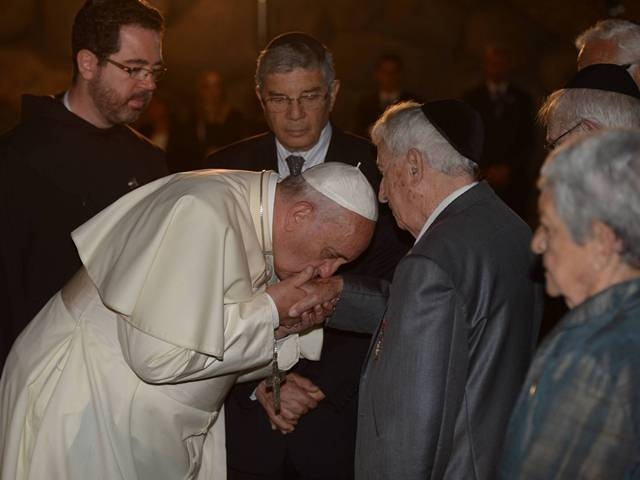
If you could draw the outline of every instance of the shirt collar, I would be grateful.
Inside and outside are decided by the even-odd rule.
[[[330,122],[328,122],[322,130],[317,143],[308,150],[292,152],[285,148],[276,137],[276,143],[278,163],[278,172],[282,178],[289,176],[290,172],[285,159],[290,155],[297,155],[303,157],[305,161],[303,167],[303,171],[313,166],[318,165],[324,162],[330,142],[332,134],[332,128]]]
[[[446,198],[441,201],[428,218],[421,230],[414,243],[415,246],[418,242],[433,223],[442,211],[448,206],[455,200],[467,191],[479,183],[476,181],[460,188],[449,194]]]

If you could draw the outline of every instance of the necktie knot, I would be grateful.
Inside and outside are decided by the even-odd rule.
[[[300,156],[295,155],[291,155],[286,158],[286,162],[288,166],[291,176],[300,176],[304,162],[304,158]]]

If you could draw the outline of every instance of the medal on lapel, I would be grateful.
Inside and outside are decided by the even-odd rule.
[[[384,334],[387,322],[386,318],[384,318],[381,325],[376,342],[374,348],[374,360],[378,360],[378,358],[382,349],[384,338]]]

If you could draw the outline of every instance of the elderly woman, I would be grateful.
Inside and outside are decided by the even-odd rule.
[[[570,144],[553,153],[542,168],[539,184],[541,191],[539,202],[540,224],[532,241],[532,249],[543,257],[548,293],[553,296],[563,296],[571,310],[538,350],[512,416],[505,441],[501,477],[505,479],[601,479],[636,478],[640,473],[640,132],[610,130],[602,132]]]

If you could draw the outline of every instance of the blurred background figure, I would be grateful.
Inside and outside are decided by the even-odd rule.
[[[512,65],[510,52],[504,46],[490,45],[485,48],[483,59],[484,82],[463,94],[463,100],[473,106],[481,115],[485,128],[485,139],[482,165],[486,165],[483,174],[498,195],[517,213],[525,219],[528,214],[528,202],[532,186],[533,171],[532,152],[535,137],[533,107],[530,95],[509,81]]]
[[[157,96],[153,96],[146,110],[132,126],[139,132],[148,138],[152,143],[166,151],[169,143],[171,132],[170,112],[167,103]]]
[[[640,25],[627,20],[617,19],[607,19],[598,22],[578,36],[575,41],[575,45],[578,50],[578,69],[580,70],[592,64],[610,63],[624,66],[640,87]]]
[[[173,172],[199,169],[204,168],[203,161],[205,157],[221,148],[245,137],[250,131],[244,116],[229,100],[222,75],[217,70],[206,70],[199,75],[196,85],[193,105],[185,113],[181,118],[176,118],[173,123],[174,127],[167,151],[167,160],[169,169]]]
[[[358,104],[355,132],[363,136],[368,137],[370,128],[381,115],[388,106],[395,104],[401,101],[413,100],[420,101],[415,95],[403,89],[403,82],[404,64],[402,59],[399,55],[392,53],[380,55],[376,63],[373,77],[376,85],[376,91],[367,94],[362,97]]]
[[[533,361],[509,424],[500,476],[504,479],[617,479],[637,477],[640,439],[638,427],[640,396],[640,131],[599,131],[582,140],[576,140],[554,152],[542,169],[539,182],[541,192],[539,200],[540,224],[531,243],[532,250],[543,257],[548,295],[563,297],[570,310],[539,349]]]

